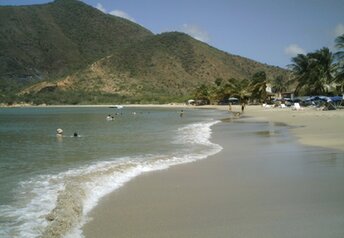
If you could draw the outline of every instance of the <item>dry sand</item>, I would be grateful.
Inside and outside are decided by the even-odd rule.
[[[248,106],[245,111],[245,115],[257,118],[263,120],[268,120],[274,122],[279,122],[287,124],[293,127],[292,131],[301,143],[308,145],[331,148],[340,150],[344,150],[344,110],[322,111],[316,110],[312,108],[305,108],[301,110],[293,110],[289,108],[282,109],[276,108],[268,108],[266,109],[260,106]]]

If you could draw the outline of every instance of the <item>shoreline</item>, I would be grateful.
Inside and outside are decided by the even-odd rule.
[[[263,121],[257,128],[266,127],[276,132],[273,137],[237,130],[230,129],[233,124],[224,122],[215,126],[212,141],[222,146],[224,150],[203,160],[171,167],[167,170],[149,172],[136,177],[121,188],[105,196],[89,214],[90,221],[82,227],[84,237],[158,237],[227,237],[231,235],[238,237],[336,237],[344,231],[342,226],[344,190],[341,185],[343,175],[339,160],[335,160],[334,166],[328,166],[328,156],[337,156],[336,151],[302,145],[293,140],[294,136],[288,135],[291,127],[293,131],[292,135],[297,135],[299,129],[305,128],[309,131],[314,126],[306,127],[300,125],[313,112],[306,112],[294,117],[303,119],[294,121],[286,127],[279,124],[289,120],[285,113],[294,113],[289,111],[280,113],[282,118],[276,116],[277,111],[267,113],[259,106],[245,108],[244,116],[233,122],[242,128],[254,121]],[[314,161],[325,164],[320,167]],[[338,152],[338,158],[342,158],[342,153]],[[237,112],[239,107],[231,107]],[[220,111],[228,108],[221,107]],[[335,195],[335,202],[331,203]]]
[[[290,108],[282,109],[265,109],[260,106],[248,106],[245,111],[244,115],[252,117],[258,120],[269,121],[276,123],[283,123],[289,126],[291,131],[296,137],[300,143],[310,146],[322,147],[344,151],[344,110],[320,111],[310,108],[305,108],[302,110],[291,110]]]
[[[306,108],[297,111],[290,108],[264,108],[259,105],[248,105],[241,116],[255,118],[255,120],[268,121],[275,123],[283,123],[289,126],[291,130],[301,144],[335,149],[344,151],[344,110],[325,111],[321,111],[311,108]],[[201,106],[187,105],[183,103],[170,103],[168,104],[123,104],[124,108],[160,108],[181,109],[185,110],[190,109],[216,109],[226,111],[228,111],[228,105],[203,105]],[[38,106],[26,105],[17,105],[1,108],[77,108],[81,107],[102,108],[109,108],[115,105],[113,104],[105,104],[101,105],[42,105]],[[241,112],[241,105],[232,105],[232,109],[231,112]]]
[[[305,145],[322,147],[335,149],[344,151],[344,110],[324,111],[320,111],[310,108],[306,108],[297,111],[290,108],[280,109],[282,108],[264,108],[259,105],[248,105],[241,116],[255,118],[255,120],[268,121],[275,123],[283,123],[289,126],[294,135],[296,136],[299,142]],[[228,111],[228,105],[204,105],[200,106],[188,105],[181,103],[170,103],[168,104],[123,104],[124,108],[160,108],[181,109],[185,110],[190,109],[216,109],[226,111]],[[114,104],[104,104],[102,105],[43,105],[39,106],[25,105],[17,105],[3,108],[77,108],[81,107],[102,108],[110,108]],[[232,109],[231,112],[241,112],[241,105],[232,105]]]

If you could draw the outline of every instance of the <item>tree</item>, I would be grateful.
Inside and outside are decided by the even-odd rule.
[[[317,94],[326,93],[324,94],[328,93],[328,86],[333,82],[334,76],[334,57],[332,53],[327,47],[325,47],[320,50],[319,50],[314,53],[310,53],[309,56],[311,57],[312,61],[313,72],[312,76],[313,80],[313,87],[311,87],[313,91]]]
[[[298,95],[303,89],[305,94],[313,95],[326,94],[328,93],[328,86],[332,83],[334,74],[334,57],[332,53],[328,48],[325,47],[312,53],[306,54],[308,55],[300,54],[292,58],[293,63],[289,66],[293,72],[294,79],[297,83],[297,86],[295,90],[295,94]]]
[[[281,97],[281,93],[286,92],[287,90],[287,84],[286,80],[283,75],[278,75],[278,76],[274,78],[273,83],[273,89],[279,96],[280,97]]]
[[[335,55],[340,61],[343,61],[344,59],[344,34],[340,35],[342,36],[338,36],[335,40],[336,45],[335,46],[341,51],[336,52]]]
[[[216,78],[215,82],[214,80],[215,85],[211,86],[209,90],[209,98],[212,102],[212,103],[220,101],[229,97],[228,93],[225,88],[222,84],[223,80],[222,78]]]
[[[298,95],[301,89],[307,85],[308,83],[308,76],[310,69],[309,71],[310,66],[309,57],[303,54],[299,54],[291,59],[292,63],[288,67],[292,70],[293,74],[293,80],[298,83],[295,90],[295,94]]]
[[[204,100],[209,100],[209,91],[208,87],[204,84],[201,85],[197,88],[196,89],[195,94],[194,92],[195,99]]]
[[[337,37],[335,41],[336,45],[336,49],[337,47],[339,50],[339,51],[335,53],[336,61],[337,59],[336,66],[336,74],[334,82],[338,84],[339,86],[339,90],[342,94],[344,90],[344,34],[341,34],[343,35]]]
[[[319,65],[320,73],[321,73],[321,77],[323,77],[326,82],[330,82],[333,80],[334,70],[334,56],[332,52],[326,47],[325,47],[320,50],[316,51],[313,55],[314,58],[318,61]]]
[[[252,80],[250,84],[250,88],[252,93],[251,97],[253,98],[251,99],[257,99],[261,102],[265,102],[266,98],[267,98],[267,94],[266,90],[268,82],[266,75],[267,74],[263,71],[259,71],[253,75]]]
[[[221,78],[216,78],[215,83],[217,87],[221,86],[223,79]]]
[[[240,101],[246,101],[251,95],[250,91],[249,90],[249,80],[245,79],[241,80],[237,80],[233,78],[231,79],[229,79],[225,86],[225,90],[228,94],[229,96],[239,98]]]

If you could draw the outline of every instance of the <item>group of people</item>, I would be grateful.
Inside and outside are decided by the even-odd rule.
[[[245,103],[242,103],[241,106],[241,111],[243,114],[245,107]],[[231,111],[232,111],[232,105],[233,104],[229,103],[229,107],[228,110]]]
[[[114,116],[113,116],[109,114],[106,118],[106,120],[111,121],[109,120],[114,120]]]
[[[110,121],[115,119],[115,117],[113,115],[109,114],[108,115],[106,118],[106,120]],[[115,115],[115,116],[122,115],[122,112],[118,113],[120,112],[116,112]],[[137,113],[135,112],[131,113],[134,115]]]
[[[59,137],[63,137],[63,129],[59,128],[56,131],[56,136]],[[106,120],[111,121],[109,120],[114,120],[114,115],[113,117],[110,113],[106,118]],[[73,137],[79,137],[78,133],[76,132],[74,132],[73,135]],[[183,117],[184,113],[184,112],[182,109],[180,112],[180,117]],[[134,115],[137,113],[135,112],[131,113]]]
[[[56,131],[56,136],[59,137],[63,137],[63,130],[60,128],[59,127]],[[74,132],[73,135],[73,137],[78,137],[79,136],[77,132]]]

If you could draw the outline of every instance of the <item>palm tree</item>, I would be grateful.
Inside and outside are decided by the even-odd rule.
[[[275,92],[279,95],[279,99],[280,98],[282,93],[287,91],[287,84],[286,80],[283,75],[278,75],[278,76],[274,78],[273,83],[273,88]]]
[[[303,54],[299,54],[291,59],[292,62],[293,63],[287,66],[292,70],[293,74],[293,81],[297,82],[297,85],[295,90],[295,94],[298,95],[301,89],[307,85],[308,85],[308,77],[310,69],[310,61],[309,57]]]
[[[320,66],[320,70],[321,75],[324,79],[327,82],[331,82],[333,78],[334,68],[334,56],[332,52],[326,47],[325,47],[320,50],[316,51],[314,54],[314,58],[317,59]]]
[[[341,51],[336,52],[335,54],[336,60],[337,58],[336,69],[336,76],[334,81],[338,84],[340,89],[338,90],[342,93],[344,90],[344,34],[341,34],[343,35],[337,37],[335,41],[336,43],[336,48],[337,48]]]
[[[267,93],[266,90],[268,82],[266,75],[267,74],[263,71],[259,71],[253,75],[252,80],[250,84],[251,94],[252,92],[251,96],[253,99],[257,99],[261,102],[265,102],[267,97]]]
[[[214,85],[211,86],[209,90],[209,95],[212,102],[213,103],[223,100],[229,97],[229,95],[225,87],[226,86],[222,84],[223,80],[222,78],[218,78],[214,81]]]
[[[335,55],[339,60],[343,61],[344,59],[344,34],[341,34],[343,35],[337,37],[335,40],[336,45],[335,46],[341,51],[336,52]]]
[[[294,80],[296,80],[297,84],[295,91],[296,96],[302,89],[307,94],[313,95],[327,93],[327,86],[333,81],[334,69],[334,55],[325,47],[312,53],[306,54],[308,55],[300,54],[292,58],[293,64],[289,65],[289,66],[293,72]]]
[[[328,89],[327,89],[329,85],[333,82],[334,76],[334,57],[332,53],[328,48],[325,47],[320,50],[319,50],[314,53],[310,53],[309,56],[310,56],[312,60],[313,74],[311,74],[313,79],[313,85],[312,90],[317,93],[327,93]]]
[[[225,90],[228,94],[229,96],[238,98],[241,102],[243,102],[247,100],[251,95],[251,94],[249,90],[249,80],[245,79],[239,80],[235,79],[231,78],[233,79],[229,79],[225,86]]]

